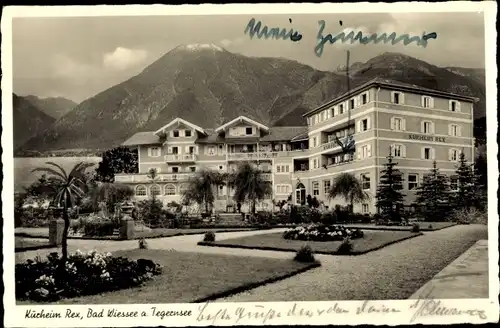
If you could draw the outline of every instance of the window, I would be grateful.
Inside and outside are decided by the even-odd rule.
[[[185,130],[184,133],[185,137],[191,137],[191,130]]]
[[[349,102],[349,109],[354,109],[355,107],[355,99],[350,99]]]
[[[427,108],[431,108],[433,107],[432,104],[433,103],[432,98],[427,96],[423,96],[422,99],[422,107]]]
[[[279,194],[290,194],[291,192],[291,186],[289,185],[277,185],[276,188],[276,193]]]
[[[433,123],[429,121],[423,121],[422,124],[422,133],[427,134],[432,134],[433,132]]]
[[[450,179],[450,190],[454,191],[458,190],[458,177],[456,176],[451,176]]]
[[[221,196],[225,195],[225,186],[223,185],[219,185],[218,188],[218,195],[222,195]]]
[[[152,157],[159,157],[160,155],[160,148],[158,147],[153,147],[149,148],[149,156]]]
[[[339,108],[339,114],[343,114],[344,110],[344,104],[340,104],[338,108]]]
[[[449,152],[449,160],[452,161],[458,161],[459,159],[459,150],[455,149],[450,149]]]
[[[333,110],[329,109],[327,110],[326,111],[326,119],[330,119],[332,112],[332,111]]]
[[[367,131],[368,129],[368,120],[367,118],[362,120],[361,121],[361,129],[359,130],[363,131]]]
[[[172,167],[172,172],[174,173],[178,173],[179,171],[179,167]]]
[[[400,144],[392,144],[391,147],[391,155],[394,157],[398,158],[405,157],[405,150],[404,145]]]
[[[449,110],[453,112],[459,112],[460,110],[460,102],[454,100],[450,100],[449,105]]]
[[[147,194],[147,190],[145,186],[141,185],[140,185],[136,187],[135,192],[136,196],[146,196]]]
[[[365,93],[361,95],[361,104],[363,105],[367,103],[368,101],[368,93]]]
[[[363,205],[362,203],[362,213],[367,213],[369,212],[369,208],[368,204],[364,203]]]
[[[403,118],[398,117],[394,117],[392,118],[391,119],[391,130],[400,131],[406,130],[405,129],[405,122]]]
[[[173,137],[179,137],[179,135],[180,135],[178,130],[174,130],[173,133]]]
[[[315,196],[319,195],[319,182],[315,181],[313,183],[312,181],[313,196]]]
[[[432,148],[428,147],[424,147],[422,150],[422,158],[426,160],[433,159],[434,151]]]
[[[156,185],[152,185],[150,188],[150,194],[153,196],[157,196],[161,194],[161,191],[160,186]]]
[[[189,167],[190,172],[196,172],[196,167]]]
[[[253,128],[251,127],[246,127],[246,135],[252,135],[253,133]]]
[[[392,95],[392,103],[397,104],[402,104],[403,102],[403,94],[399,92],[393,92]]]
[[[370,189],[370,178],[369,174],[361,174],[361,178],[362,188],[365,189]]]
[[[330,190],[331,184],[330,180],[324,180],[323,182],[324,190],[324,194],[327,195],[328,195]]]
[[[459,125],[455,124],[450,124],[449,127],[449,133],[447,133],[451,136],[455,136],[456,137],[461,136],[461,129]]]
[[[165,195],[174,195],[176,194],[176,190],[175,185],[169,184],[168,183],[165,187]]]
[[[277,165],[276,168],[276,172],[279,173],[289,173],[289,165]]]
[[[362,159],[364,158],[371,157],[371,145],[365,145],[361,147],[359,151],[358,149],[358,159]]]
[[[418,188],[418,174],[410,174],[412,173],[408,174],[408,190],[414,190]]]
[[[174,154],[178,154],[179,152],[179,151],[178,147],[172,147],[172,153]]]

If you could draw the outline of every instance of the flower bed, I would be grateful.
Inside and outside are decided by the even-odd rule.
[[[57,276],[61,276],[58,270],[60,259],[58,253],[51,253],[45,262],[38,258],[34,260],[28,260],[24,263],[16,264],[15,272],[16,280],[16,296],[18,300],[28,299],[38,301],[53,301],[63,298],[69,298],[128,288],[139,285],[162,272],[162,267],[150,260],[140,259],[134,261],[123,257],[113,257],[110,253],[102,254],[95,251],[84,253],[78,251],[68,257],[63,281],[56,281]]]
[[[312,224],[305,226],[301,226],[288,230],[283,233],[283,238],[291,240],[316,241],[340,241],[348,237],[352,239],[363,238],[363,231],[359,229],[351,228],[347,228],[343,226],[337,225],[324,225]]]

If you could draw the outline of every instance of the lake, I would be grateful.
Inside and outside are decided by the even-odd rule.
[[[44,173],[40,172],[32,173],[32,170],[38,167],[47,167],[46,162],[53,162],[59,165],[68,171],[76,164],[83,161],[97,164],[101,161],[101,157],[19,157],[14,159],[14,187],[16,191],[31,184],[39,178]],[[3,174],[9,174],[9,169],[4,162]]]

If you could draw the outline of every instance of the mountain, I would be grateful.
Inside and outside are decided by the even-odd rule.
[[[18,148],[22,145],[29,139],[45,131],[55,120],[54,118],[46,114],[25,98],[13,94],[13,137],[14,149]]]
[[[56,97],[40,98],[36,96],[32,95],[22,97],[24,98],[32,103],[33,105],[41,110],[48,115],[58,119],[67,113],[71,110],[78,104],[73,101],[62,97]]]
[[[448,70],[453,73],[474,79],[475,80],[483,85],[485,85],[485,69],[456,67],[444,67]]]
[[[52,125],[47,131],[26,143],[22,149],[41,151],[74,148],[103,148],[116,146],[136,132],[158,129],[175,117],[181,117],[203,127],[213,128],[239,115],[244,115],[268,125],[306,125],[302,114],[347,91],[346,74],[319,71],[298,62],[280,58],[257,58],[231,53],[215,45],[188,45],[175,48],[144,69],[141,73],[82,102]],[[435,66],[412,57],[394,53],[384,53],[364,63],[355,63],[350,70],[350,86],[354,87],[378,76],[435,89],[479,97],[482,101],[476,106],[475,117],[485,116],[485,87],[472,78]]]

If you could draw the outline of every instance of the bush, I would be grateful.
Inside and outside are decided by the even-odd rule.
[[[143,238],[141,238],[138,242],[139,249],[148,249],[148,245],[146,240]]]
[[[336,252],[336,254],[344,255],[349,254],[352,252],[353,246],[351,239],[349,237],[345,237],[342,242],[339,246]]]
[[[487,213],[478,210],[474,208],[467,209],[459,209],[452,211],[450,218],[452,219],[450,220],[459,224],[469,224],[474,223],[483,224],[487,224]]]
[[[139,219],[143,221],[146,225],[152,228],[170,228],[174,224],[175,214],[163,209],[163,204],[160,200],[156,199],[148,199],[142,201],[138,203],[138,215]]]
[[[314,254],[312,248],[308,245],[304,245],[297,251],[294,260],[298,262],[303,262],[308,263],[315,262]]]
[[[121,257],[113,257],[110,253],[102,254],[95,251],[84,253],[78,251],[69,256],[65,266],[64,275],[59,275],[58,268],[61,260],[56,252],[47,256],[47,262],[39,259],[31,260],[15,265],[15,283],[16,299],[21,300],[27,299],[38,301],[56,301],[62,298],[68,298],[86,295],[90,295],[122,289],[140,285],[154,276],[162,273],[162,267],[150,260],[140,259],[136,261]]]
[[[322,214],[320,220],[322,224],[327,225],[332,225],[337,223],[337,218],[336,213],[332,211],[333,212],[327,212]]]
[[[209,231],[205,233],[203,241],[208,242],[214,242],[215,240],[215,233],[213,231]]]
[[[104,220],[90,220],[84,221],[83,226],[83,234],[86,236],[100,237],[105,236],[113,235],[115,229],[119,229],[119,225],[111,220],[106,219]]]
[[[420,231],[420,225],[418,224],[413,224],[412,228],[412,232],[415,233],[421,232]]]
[[[311,224],[307,226],[300,226],[296,228],[287,230],[283,234],[283,238],[291,240],[317,241],[321,242],[332,241],[337,241],[342,240],[347,237],[353,238],[362,238],[364,234],[360,229],[352,229],[341,226],[331,225],[329,226],[325,225]]]

